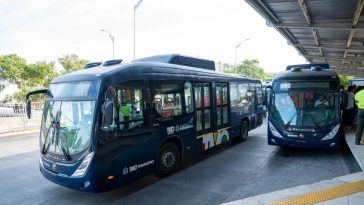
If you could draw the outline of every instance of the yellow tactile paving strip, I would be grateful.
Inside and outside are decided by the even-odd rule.
[[[364,191],[364,180],[354,182],[341,185],[325,189],[319,191],[301,195],[290,198],[285,199],[268,204],[271,205],[306,205],[318,203],[326,201],[345,196]]]

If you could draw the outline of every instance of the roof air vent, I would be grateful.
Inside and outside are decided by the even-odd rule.
[[[299,67],[292,67],[291,70],[293,72],[297,72],[301,71],[301,68]]]
[[[114,60],[110,60],[106,61],[101,65],[104,66],[108,66],[120,64],[123,60],[121,59],[116,59]]]
[[[87,63],[84,67],[84,69],[92,68],[93,67],[99,66],[103,63],[101,62],[90,62],[92,63]]]
[[[321,67],[317,66],[312,66],[311,69],[311,71],[320,71],[323,69]]]

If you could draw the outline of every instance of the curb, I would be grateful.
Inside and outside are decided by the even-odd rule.
[[[31,129],[23,130],[13,131],[2,133],[0,133],[0,138],[2,138],[14,136],[25,134],[30,134],[37,133],[41,130],[38,128],[34,128],[36,129]]]

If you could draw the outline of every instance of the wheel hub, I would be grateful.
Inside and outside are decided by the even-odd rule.
[[[168,151],[164,153],[162,157],[162,161],[163,165],[167,168],[171,168],[175,163],[175,156],[172,152]]]

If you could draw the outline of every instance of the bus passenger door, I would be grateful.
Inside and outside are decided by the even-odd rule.
[[[216,129],[216,131],[222,129],[223,129],[229,126],[229,122],[228,103],[228,96],[227,98],[228,88],[227,83],[216,83],[216,96],[215,94],[216,100],[216,117],[213,119],[216,119],[213,124],[215,125]]]
[[[212,113],[211,90],[211,83],[196,83],[194,89],[195,112],[195,124],[196,138],[198,139],[202,139],[202,151],[204,151],[211,147],[215,146],[213,132],[211,122]]]
[[[216,83],[216,90],[212,90],[211,83],[196,83],[194,91],[195,91],[195,100],[196,114],[195,112],[196,120],[196,138],[202,140],[202,151],[205,151],[213,147],[229,140],[229,136],[227,128],[229,124],[228,103],[227,93],[228,93],[227,83]],[[213,97],[215,98],[213,102]]]

